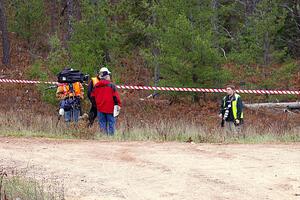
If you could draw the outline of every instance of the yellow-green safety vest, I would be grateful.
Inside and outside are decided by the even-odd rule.
[[[235,100],[232,101],[232,110],[234,118],[234,120],[237,119],[237,101],[239,97],[240,99],[240,95],[236,94],[234,94],[235,96]],[[226,95],[223,99],[223,105],[225,108],[226,104]],[[241,119],[243,119],[243,112],[241,112]]]

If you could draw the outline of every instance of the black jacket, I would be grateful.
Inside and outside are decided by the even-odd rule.
[[[230,103],[228,118],[227,116],[226,121],[234,121],[234,118],[232,106],[232,101],[236,100],[236,96],[234,93],[234,95],[230,97],[229,95],[225,96],[222,100],[220,110],[220,115],[221,113],[223,117],[227,108],[228,110],[228,106]],[[239,98],[237,98],[237,118],[238,120],[242,120],[242,115],[241,117],[243,110],[243,104],[240,96],[238,94]]]

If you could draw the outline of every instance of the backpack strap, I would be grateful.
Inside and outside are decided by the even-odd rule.
[[[112,88],[115,93],[116,90],[116,86],[113,84],[111,83],[110,82],[107,86]]]

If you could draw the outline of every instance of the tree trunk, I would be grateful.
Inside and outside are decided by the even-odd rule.
[[[199,97],[199,93],[195,92],[194,91],[192,98],[193,96],[193,102],[194,102],[198,103],[200,99]],[[193,73],[192,76],[192,80],[195,85],[198,83],[198,77],[196,73]],[[197,66],[192,67],[195,69]]]
[[[254,12],[256,8],[256,5],[262,0],[244,0],[245,12],[245,22],[246,26],[248,25],[249,21],[249,17],[252,16],[252,15]]]
[[[160,78],[160,65],[158,59],[160,53],[160,49],[153,44],[156,42],[151,39],[147,39],[146,44],[149,43],[148,45],[150,46],[153,45],[152,50],[152,55],[154,59],[154,85],[156,88],[159,84]],[[157,13],[153,12],[151,18],[151,22],[150,20],[151,25],[155,26],[157,18],[156,19],[156,14]],[[157,96],[157,92],[155,90],[153,96],[153,97]],[[151,8],[153,5],[153,1],[151,1]]]
[[[51,32],[52,34],[56,32],[57,28],[56,30],[57,24],[57,5],[56,1],[58,0],[52,0],[48,3],[50,3],[50,10],[51,14],[50,12],[51,26]]]
[[[264,48],[263,46],[264,54],[264,63],[265,67],[268,67],[270,64],[270,41],[269,34],[270,33],[266,32],[264,38]]]
[[[300,102],[285,102],[281,103],[262,103],[248,104],[244,104],[244,106],[250,109],[255,109],[263,107],[268,108],[284,108],[286,107],[292,109],[300,109]]]
[[[246,14],[249,16],[253,14],[256,8],[257,4],[258,4],[263,0],[245,0]]]
[[[152,48],[152,54],[154,58],[155,67],[154,70],[154,83],[155,87],[157,87],[159,82],[160,76],[160,68],[158,60],[159,52],[158,48],[154,48],[153,50]]]
[[[2,0],[0,0],[0,26],[2,32],[2,36],[3,54],[3,58],[2,63],[5,65],[9,65],[10,63],[10,44],[8,34],[7,27],[7,23],[5,14]]]
[[[291,3],[291,11],[289,8],[289,10],[291,13],[291,17],[295,23],[297,33],[295,33],[295,37],[296,36],[294,39],[289,41],[290,45],[291,45],[295,55],[299,57],[300,53],[299,47],[300,45],[300,39],[299,35],[300,31],[300,0],[293,0]]]
[[[211,24],[212,22],[213,31],[216,39],[218,35],[218,31],[217,18],[217,12],[218,0],[212,0],[211,5],[211,7],[213,11],[213,15],[211,19]]]
[[[74,9],[74,4],[73,0],[68,0],[66,1],[67,5],[67,40],[70,40],[71,37],[73,32],[73,28],[72,24]]]

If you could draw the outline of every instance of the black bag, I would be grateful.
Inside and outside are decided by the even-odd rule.
[[[85,81],[86,77],[83,73],[78,70],[75,70],[71,68],[67,68],[63,70],[57,75],[58,81],[60,83],[70,83],[81,82],[81,83]]]

